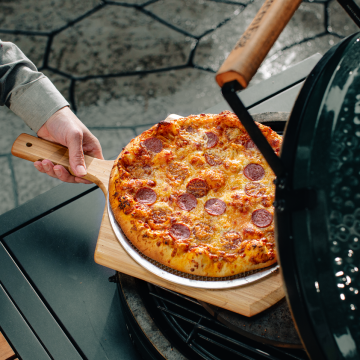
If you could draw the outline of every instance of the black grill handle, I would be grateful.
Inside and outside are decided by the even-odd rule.
[[[287,173],[284,165],[280,158],[276,155],[274,151],[260,130],[255,123],[252,117],[247,110],[241,101],[236,92],[239,87],[239,83],[237,81],[233,81],[225,84],[222,88],[222,92],[224,97],[234,112],[238,117],[253,141],[260,151],[271,168],[274,172],[278,179],[278,181],[284,181]]]
[[[338,0],[338,2],[344,9],[351,18],[355,23],[359,28],[360,26],[360,9],[358,5],[352,0]]]

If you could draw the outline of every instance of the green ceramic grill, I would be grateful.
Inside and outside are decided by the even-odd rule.
[[[245,127],[276,175],[275,217],[276,237],[280,266],[287,298],[298,333],[309,356],[312,360],[331,359],[360,359],[360,172],[360,32],[348,37],[327,52],[308,76],[298,96],[285,130],[281,154],[278,158],[257,127],[236,93],[247,85],[278,36],[301,2],[293,0],[267,0],[217,74],[217,80],[227,101]],[[338,1],[359,26],[360,10],[352,0]]]

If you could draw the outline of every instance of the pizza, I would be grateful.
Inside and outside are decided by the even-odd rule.
[[[269,266],[276,262],[273,215],[274,183],[275,176],[235,114],[225,111],[219,114],[203,114],[162,121],[132,140],[122,151],[115,162],[111,172],[109,184],[109,198],[114,217],[132,244],[143,254],[173,269],[200,276],[215,277],[225,277]],[[256,123],[259,128],[277,154],[279,154],[282,138],[269,127]]]

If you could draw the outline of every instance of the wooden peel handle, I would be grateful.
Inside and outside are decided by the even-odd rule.
[[[33,162],[47,159],[51,161],[56,165],[62,165],[71,173],[69,161],[69,153],[67,148],[61,145],[50,142],[27,134],[22,134],[15,140],[11,151],[14,156]],[[107,161],[98,159],[85,155],[85,162],[87,170],[87,174],[83,178],[92,182],[99,186],[107,194],[107,185],[111,168],[114,161]]]
[[[226,83],[234,80],[238,81],[242,88],[246,87],[264,59],[270,50],[272,46],[286,25],[300,4],[302,0],[266,0],[253,20],[217,73],[216,80],[221,88]]]

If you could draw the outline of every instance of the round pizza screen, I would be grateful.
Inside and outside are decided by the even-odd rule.
[[[276,262],[273,216],[274,184],[274,174],[236,116],[227,111],[217,115],[209,114],[194,115],[169,121],[162,121],[132,140],[123,150],[115,162],[111,174],[109,186],[110,201],[114,216],[131,242],[145,255],[169,267],[180,271],[203,276],[219,277],[230,276],[271,265]],[[279,154],[282,138],[267,126],[257,124],[275,152]]]

